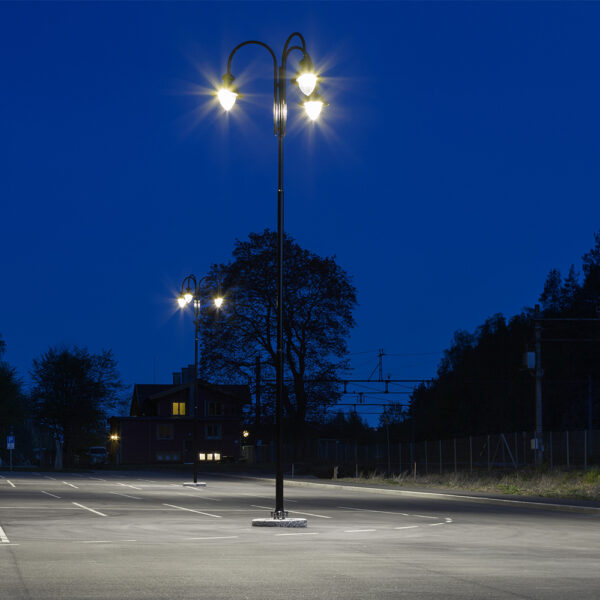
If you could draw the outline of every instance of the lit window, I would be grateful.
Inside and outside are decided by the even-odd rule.
[[[214,453],[214,459],[215,461],[219,461],[221,457],[220,453]]]
[[[184,402],[173,402],[172,405],[172,415],[175,416],[185,416],[186,414],[186,403]]]
[[[206,459],[206,454],[204,453],[199,453],[199,460],[201,461],[205,461]]]

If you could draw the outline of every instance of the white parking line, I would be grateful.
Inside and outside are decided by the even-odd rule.
[[[15,484],[11,483],[13,482],[7,479],[7,483],[13,487],[14,488],[16,487]]]
[[[54,478],[50,476],[45,475],[44,477],[52,480],[56,481],[56,478]]]
[[[236,539],[240,537],[236,535],[233,536],[222,536],[202,537],[196,537],[188,538],[186,539],[193,540],[209,540],[230,539]]]
[[[375,510],[358,508],[353,507],[341,506],[337,507],[341,509],[363,512],[369,512],[383,514],[389,514],[403,516],[411,516],[407,513],[395,512]]]
[[[164,504],[162,505],[181,510],[195,513],[200,514],[211,517],[218,518],[223,518],[219,515],[216,515],[196,510],[178,506],[162,503]]]
[[[329,519],[333,517],[329,516],[328,516],[298,511],[294,510],[290,510],[287,512],[291,513],[309,516],[320,518]],[[251,505],[251,507],[257,508],[261,509],[272,510],[272,507],[263,506],[255,505]]]
[[[393,528],[396,530],[412,529],[415,528],[419,528],[419,525],[412,525],[410,526],[403,526]]]
[[[74,502],[72,504],[81,508],[89,511],[93,513],[103,517],[107,517],[107,515],[95,510],[78,503]]]
[[[109,543],[130,542],[136,542],[137,540],[130,539],[128,540],[100,540],[82,541],[78,543],[91,544],[102,544]]]
[[[124,487],[127,487],[141,491],[143,489],[129,484],[119,483],[117,484]]]
[[[377,530],[375,529],[356,529],[354,530],[346,530],[343,532],[348,533],[355,533],[370,532],[374,532]]]
[[[0,543],[6,544],[10,543],[10,542],[4,531],[0,525]]]
[[[52,497],[57,498],[55,499],[60,499],[60,497],[56,495],[46,491],[44,491],[42,489],[41,493],[43,493]]]
[[[317,532],[297,532],[295,533],[279,533],[274,535],[277,536],[293,536],[312,535],[319,535],[319,533]]]
[[[138,497],[131,496],[129,495],[116,492],[109,492],[109,493],[132,499],[138,500],[142,500],[142,498]]]
[[[64,482],[64,484],[76,489],[79,489],[78,486],[76,486],[72,484],[65,481],[62,481],[63,484]]]

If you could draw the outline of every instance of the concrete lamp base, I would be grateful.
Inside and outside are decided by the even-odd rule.
[[[197,483],[191,482],[186,482],[182,484],[185,487],[206,487],[206,483],[204,482],[195,482]]]
[[[261,527],[276,527],[299,528],[303,528],[307,527],[307,520],[302,518],[286,518],[282,519],[274,518],[257,518],[252,520],[252,526]]]

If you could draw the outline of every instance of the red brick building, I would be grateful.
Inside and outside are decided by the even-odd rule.
[[[134,387],[129,417],[114,417],[110,418],[111,440],[111,458],[114,463],[125,464],[193,463],[193,445],[194,407],[191,399],[193,367],[174,374],[173,384],[136,384]],[[243,420],[243,407],[251,401],[249,387],[241,385],[215,385],[197,381],[198,430],[199,461],[213,461],[236,460],[240,457],[240,444]]]

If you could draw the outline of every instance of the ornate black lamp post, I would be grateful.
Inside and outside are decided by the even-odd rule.
[[[193,483],[197,485],[198,464],[199,460],[198,435],[198,401],[197,386],[198,364],[198,349],[200,326],[200,310],[201,306],[200,289],[200,285],[205,278],[198,279],[192,274],[186,277],[182,283],[180,296],[176,299],[181,309],[193,302],[195,334],[194,359],[194,371],[191,384],[191,404],[194,410],[193,419],[193,446],[194,460]],[[218,308],[223,304],[223,297],[218,296],[213,299],[214,305]],[[206,409],[203,414],[206,418]]]
[[[296,83],[305,97],[303,104],[307,114],[312,121],[317,119],[325,103],[316,91],[318,77],[314,71],[312,60],[306,49],[304,37],[300,33],[296,32],[289,36],[284,45],[279,67],[275,53],[267,44],[254,40],[246,41],[236,46],[229,55],[226,72],[223,76],[223,86],[218,92],[218,98],[223,108],[227,111],[231,110],[240,94],[233,84],[235,78],[231,70],[232,60],[237,51],[246,45],[257,45],[267,49],[273,60],[274,90],[274,132],[278,139],[278,179],[277,202],[277,334],[276,367],[276,486],[275,508],[272,519],[282,520],[286,518],[283,497],[283,428],[282,409],[283,387],[283,248],[284,228],[283,147],[287,118],[287,103],[286,96],[288,76],[287,71],[287,62],[291,52],[298,52],[303,55],[299,63],[299,69],[292,81]]]

